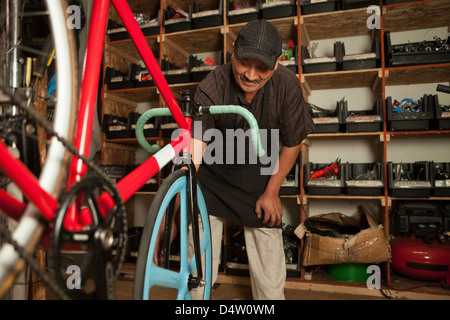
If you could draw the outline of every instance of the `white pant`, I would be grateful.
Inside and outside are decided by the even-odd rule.
[[[252,292],[254,300],[284,300],[284,288],[286,276],[286,271],[285,258],[283,246],[282,231],[280,228],[254,228],[244,227],[244,233],[249,264]],[[212,242],[212,285],[216,282],[221,253],[223,228],[223,219],[214,216],[210,216],[210,223]],[[203,290],[199,289],[195,289],[191,291],[193,299],[201,299]],[[188,249],[189,257],[193,257],[193,244],[190,235]],[[203,234],[200,220],[200,234]],[[190,225],[189,231],[192,232]]]

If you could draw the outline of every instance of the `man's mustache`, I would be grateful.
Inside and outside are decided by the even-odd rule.
[[[240,79],[248,82],[260,84],[262,81],[261,79],[249,80],[244,74],[240,74]]]

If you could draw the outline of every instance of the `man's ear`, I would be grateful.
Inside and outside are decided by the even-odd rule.
[[[282,55],[281,55],[277,58],[273,71],[274,71],[278,68],[278,64],[282,57]]]

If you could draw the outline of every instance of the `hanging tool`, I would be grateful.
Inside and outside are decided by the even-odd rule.
[[[37,80],[43,78],[46,70],[49,67],[53,60],[54,54],[54,49],[52,37],[53,36],[49,35],[48,36],[41,50],[41,52],[37,60],[35,69],[33,71],[33,75],[35,78],[33,88],[36,84]]]
[[[334,162],[324,168],[314,171],[311,174],[311,178],[312,180],[323,177],[326,178],[330,177],[334,175],[337,176],[339,172],[339,167],[341,160],[340,158],[337,158]]]

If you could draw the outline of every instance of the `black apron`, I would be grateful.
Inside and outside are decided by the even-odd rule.
[[[271,175],[261,175],[261,169],[263,166],[258,159],[256,164],[249,163],[249,148],[253,148],[250,141],[246,138],[245,149],[240,145],[239,150],[245,150],[245,164],[237,164],[235,160],[232,164],[226,164],[227,144],[230,149],[230,144],[226,139],[226,129],[237,129],[232,120],[235,114],[226,114],[223,121],[219,121],[216,126],[222,133],[224,149],[223,152],[223,164],[207,164],[203,161],[198,173],[198,178],[205,200],[209,214],[230,220],[240,225],[250,227],[267,227],[267,225],[261,223],[263,215],[259,219],[255,212],[255,205],[257,200],[264,192]],[[264,129],[267,135],[265,138],[266,143],[265,150],[266,154],[271,150],[270,129],[268,121],[268,112],[270,92],[270,85],[268,81],[264,87],[263,106],[261,119],[257,119],[259,128]],[[237,85],[234,79],[231,80],[229,91],[229,99],[228,104],[235,105],[235,100]],[[238,146],[234,142],[231,147],[233,147],[236,160]]]

